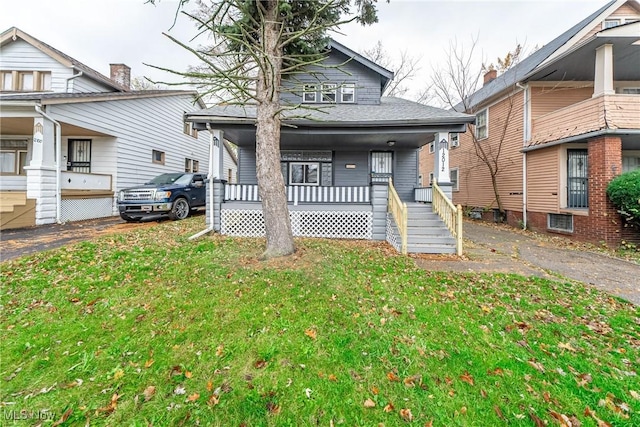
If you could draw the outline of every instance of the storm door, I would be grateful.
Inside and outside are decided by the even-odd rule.
[[[91,161],[91,139],[68,139],[68,146],[67,170],[75,172],[90,173]]]
[[[393,152],[371,152],[371,182],[388,182],[393,176]]]

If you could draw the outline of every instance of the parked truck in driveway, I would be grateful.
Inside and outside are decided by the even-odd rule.
[[[173,220],[180,220],[188,217],[192,210],[206,206],[206,196],[205,175],[195,173],[175,172],[177,173],[164,173],[141,185],[121,190],[118,194],[118,207],[121,218],[129,222],[139,221],[145,218],[167,215]]]

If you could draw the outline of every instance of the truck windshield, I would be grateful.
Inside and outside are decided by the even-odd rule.
[[[191,174],[177,173],[165,173],[167,174],[162,174],[150,180],[147,184],[161,185],[176,184],[182,184],[182,185],[190,183],[191,179]]]

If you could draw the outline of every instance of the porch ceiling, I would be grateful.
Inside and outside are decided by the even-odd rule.
[[[32,117],[2,117],[0,120],[0,127],[2,135],[32,135],[33,131],[34,122]],[[66,123],[61,123],[61,131],[63,136],[69,135],[80,136],[108,136],[108,135]]]
[[[436,132],[465,132],[466,125],[457,125],[438,128],[432,127],[406,128],[397,127],[381,128],[341,128],[291,128],[283,127],[281,131],[281,148],[286,149],[308,147],[312,149],[331,149],[337,147],[358,149],[362,148],[371,149],[388,149],[391,145],[395,148],[418,148],[430,142]],[[212,124],[212,128],[223,129],[225,138],[241,147],[254,147],[256,140],[256,129],[254,125],[246,126],[229,126]]]

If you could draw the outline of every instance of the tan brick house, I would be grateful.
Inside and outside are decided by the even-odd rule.
[[[523,225],[533,230],[571,235],[575,239],[616,246],[624,239],[638,239],[637,233],[630,231],[605,195],[607,185],[617,175],[640,167],[640,2],[617,0],[608,3],[501,75],[486,73],[483,87],[471,96],[466,112],[476,114],[476,122],[465,134],[450,134],[450,168],[454,202],[486,218],[498,217],[496,198],[487,166],[478,157],[474,144],[478,144],[496,160],[498,192],[507,221],[513,225]],[[425,183],[433,170],[433,145],[421,152],[421,174]]]

